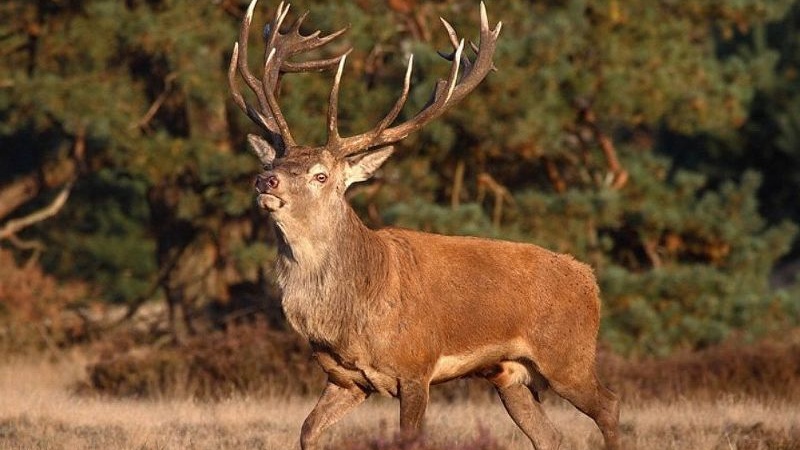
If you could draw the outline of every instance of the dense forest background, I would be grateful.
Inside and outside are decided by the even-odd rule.
[[[604,299],[603,345],[621,354],[666,355],[678,349],[700,349],[737,335],[746,339],[784,332],[800,323],[800,263],[800,1],[576,0],[554,1],[488,0],[489,21],[505,23],[494,61],[498,69],[456,109],[406,140],[374,181],[351,189],[351,202],[369,226],[402,226],[442,233],[480,235],[532,242],[588,261],[599,275]],[[267,218],[253,203],[252,178],[260,167],[245,145],[245,134],[258,131],[232,102],[226,80],[227,65],[246,3],[240,0],[5,0],[0,7],[0,321],[4,323],[3,342],[18,345],[29,328],[52,345],[98,333],[139,314],[148,305],[169,305],[158,314],[159,331],[176,339],[253,314],[265,315],[275,329],[283,327],[273,280],[274,239]],[[408,55],[416,55],[413,91],[400,120],[418,111],[428,99],[433,84],[449,67],[435,52],[450,45],[437,17],[446,17],[464,36],[477,38],[478,4],[471,0],[358,0],[350,2],[294,1],[293,14],[311,9],[306,32],[352,26],[340,45],[352,45],[339,102],[343,136],[369,130],[390,107],[399,92]],[[286,75],[281,90],[281,106],[299,141],[313,145],[325,139],[324,111],[332,73]],[[254,23],[266,24],[277,5],[262,0]],[[97,313],[116,308],[126,312],[119,320],[97,324]],[[259,67],[258,40],[260,24],[251,33],[251,66]],[[62,319],[67,311],[80,323]]]

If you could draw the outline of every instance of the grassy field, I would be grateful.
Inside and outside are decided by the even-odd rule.
[[[235,398],[214,403],[171,399],[149,400],[113,399],[76,395],[72,387],[85,376],[85,358],[77,352],[54,362],[19,359],[4,362],[0,367],[0,449],[66,449],[95,448],[134,449],[274,449],[297,448],[300,425],[313,404],[314,399],[285,396],[262,399]],[[628,449],[800,449],[800,406],[778,400],[762,401],[722,397],[715,400],[694,401],[690,398],[669,402],[650,401],[624,404],[622,418],[624,441]],[[508,418],[499,402],[471,402],[431,403],[427,416],[428,448],[477,448],[531,449],[530,444]],[[394,448],[386,444],[397,429],[397,402],[387,399],[373,398],[329,432],[327,444],[333,448]],[[568,449],[601,449],[600,435],[590,420],[556,399],[547,399],[545,408],[565,437]]]

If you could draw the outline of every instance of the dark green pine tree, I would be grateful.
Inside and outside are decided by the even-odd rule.
[[[761,212],[772,222],[788,219],[798,223],[800,219],[800,207],[796,199],[800,183],[800,86],[797,81],[800,71],[800,2],[795,2],[788,14],[780,20],[756,26],[749,32],[740,34],[723,48],[725,54],[751,61],[755,60],[770,61],[754,68],[755,95],[749,106],[747,121],[733,133],[725,136],[707,135],[669,135],[670,140],[679,143],[682,166],[708,173],[714,179],[737,177],[748,170],[757,170],[765,174],[759,196],[762,200]],[[800,245],[795,243],[795,255]]]
[[[240,144],[239,133],[228,124],[228,99],[224,69],[241,10],[239,4],[192,4],[177,2],[126,2],[89,0],[64,3],[14,1],[3,4],[3,14],[17,19],[3,21],[1,110],[3,116],[2,135],[3,178],[9,186],[32,171],[55,171],[60,160],[75,159],[73,142],[82,141],[78,179],[70,202],[58,218],[63,228],[44,223],[39,231],[46,235],[51,250],[45,253],[44,263],[57,274],[89,280],[100,290],[96,293],[111,301],[129,302],[150,293],[154,284],[198,283],[197,279],[215,280],[210,297],[225,297],[225,277],[194,273],[186,267],[193,265],[219,274],[225,263],[231,279],[254,278],[253,255],[269,253],[263,245],[252,248],[244,242],[252,203],[247,187],[255,163]],[[240,250],[251,256],[233,257]],[[248,267],[233,267],[235,260]]]

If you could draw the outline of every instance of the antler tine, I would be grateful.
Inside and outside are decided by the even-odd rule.
[[[448,34],[450,41],[454,48],[458,48],[459,40],[456,31],[448,21],[441,17],[440,16],[440,20],[444,26]]]
[[[247,11],[242,23],[237,43],[238,52],[235,58],[239,71],[246,83],[256,95],[262,110],[266,109],[268,105],[263,91],[259,86],[259,81],[250,71],[247,62],[248,36],[254,10],[257,0],[252,0],[248,7]],[[232,58],[232,63],[234,62],[234,58]]]
[[[269,33],[266,37],[265,51],[269,52],[269,49],[274,48],[276,41],[281,37],[280,28],[288,13],[291,6],[290,4],[285,4],[282,1],[278,6],[272,22],[270,25]]]
[[[338,30],[323,37],[319,37],[321,31],[317,30],[309,35],[303,36],[300,32],[300,27],[309,14],[309,11],[306,11],[298,17],[288,32],[281,36],[288,36],[286,48],[286,54],[282,62],[280,70],[285,73],[292,72],[297,72],[318,71],[325,70],[339,64],[340,59],[352,50],[350,48],[335,57],[324,59],[301,62],[291,62],[286,59],[296,54],[313,50],[321,47],[345,33],[350,28],[348,26]]]
[[[341,139],[336,146],[337,153],[341,156],[356,154],[370,149],[384,146],[400,140],[441,115],[448,109],[462,99],[478,85],[494,67],[492,60],[502,25],[500,21],[493,30],[489,28],[485,5],[481,1],[480,12],[480,42],[476,52],[475,62],[471,62],[464,53],[465,39],[459,39],[453,27],[445,19],[441,20],[454,50],[453,55],[442,55],[452,61],[448,77],[437,82],[430,102],[410,120],[389,128],[388,126],[395,120],[407,98],[410,81],[411,59],[407,70],[403,93],[388,115],[371,131],[359,135]]]
[[[458,36],[452,25],[443,18],[439,17],[446,30],[450,41],[453,47],[453,52],[448,54],[441,51],[436,51],[440,56],[449,61],[453,62],[458,50],[460,43]],[[465,72],[469,72],[471,70],[472,62],[461,52],[462,57],[459,63],[463,67]]]
[[[335,39],[344,33],[351,27],[349,25],[334,32],[322,37],[318,37],[321,32],[318,30],[310,35],[306,36],[299,35],[302,39],[303,46],[299,50],[305,51],[315,49],[320,47]]]
[[[296,145],[288,125],[280,109],[275,92],[279,75],[280,62],[276,62],[276,48],[273,47],[265,60],[264,69],[264,77],[263,79],[266,96],[269,107],[280,131],[280,135],[282,138],[286,147],[292,147]],[[273,65],[278,68],[272,69]]]
[[[245,101],[243,96],[238,89],[236,82],[236,72],[238,60],[239,44],[237,41],[234,45],[231,62],[228,71],[228,81],[232,91],[232,95],[236,104],[257,124],[270,132],[269,120],[262,115],[259,111],[255,109]]]
[[[338,97],[341,78],[346,60],[347,55],[345,54],[340,59],[338,67],[330,94],[327,118],[328,137],[327,144],[328,146],[332,145],[340,140],[338,129]]]
[[[393,107],[390,111],[379,124],[374,131],[375,136],[380,135],[398,116],[407,100],[410,89],[410,84],[413,67],[413,54],[409,56],[404,82],[403,91]]]
[[[268,26],[268,33],[264,36],[265,42],[265,60],[263,70],[262,86],[269,104],[269,94],[274,92],[277,88],[280,75],[280,63],[275,67],[275,71],[270,69],[271,63],[276,60],[283,61],[282,57],[275,58],[275,53],[277,50],[276,45],[281,37],[280,28],[287,15],[291,5],[281,2],[278,6],[273,20]],[[272,104],[268,105],[272,108]]]
[[[281,72],[286,73],[315,72],[323,71],[331,68],[337,65],[342,57],[348,55],[352,49],[347,49],[349,50],[335,57],[324,59],[302,62],[284,62],[281,67]]]
[[[461,61],[461,57],[463,50],[465,41],[462,38],[455,52],[453,63],[451,67],[451,71],[448,80],[448,85],[449,85],[447,93],[442,103],[443,104],[447,103],[450,99],[456,86]]]
[[[299,34],[299,31],[302,24],[309,14],[311,12],[307,10],[297,18],[291,28],[291,33],[295,34]]]
[[[316,71],[320,71],[328,69],[338,65],[341,58],[351,52],[353,48],[348,48],[337,56],[329,58],[302,62],[294,62],[284,61],[281,67],[281,71],[287,73]],[[295,35],[299,40],[299,44],[295,44],[291,50],[291,54],[313,50],[321,47],[345,33],[350,28],[348,26],[334,32],[323,37],[319,37],[320,31],[318,30],[308,36],[303,36],[298,33]]]

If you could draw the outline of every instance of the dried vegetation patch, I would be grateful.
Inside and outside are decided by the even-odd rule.
[[[271,329],[266,323],[260,322],[230,326],[207,335],[194,337],[180,344],[169,344],[164,346],[140,345],[124,336],[118,336],[97,347],[97,355],[88,366],[88,378],[78,386],[82,392],[119,397],[152,398],[190,398],[208,400],[224,399],[235,395],[246,396],[304,395],[319,392],[324,384],[324,376],[312,359],[308,344],[294,333]]]
[[[785,342],[768,341],[747,345],[735,342],[730,342],[699,351],[679,353],[666,358],[658,359],[626,360],[618,356],[607,354],[600,356],[600,377],[624,398],[630,400],[671,400],[685,398],[712,400],[718,399],[721,394],[763,399],[779,399],[800,402],[800,341],[792,338]]]
[[[82,449],[87,448],[146,449],[274,449],[297,448],[300,425],[314,403],[313,397],[295,395],[231,396],[221,400],[201,400],[182,398],[140,399],[77,395],[72,387],[85,378],[86,357],[76,352],[57,361],[7,360],[0,369],[0,448]],[[792,401],[719,394],[716,399],[686,397],[669,400],[630,400],[623,405],[622,422],[624,441],[629,448],[690,449],[726,450],[733,449],[757,450],[761,449],[800,450],[800,411]],[[444,450],[531,449],[527,439],[518,431],[496,399],[437,401],[431,404],[426,420],[428,434],[420,440],[406,441],[396,439],[398,406],[396,401],[372,398],[333,428],[325,443],[333,450]],[[567,448],[582,450],[601,448],[601,437],[591,421],[569,406],[553,397],[545,400],[545,409],[565,437]]]
[[[155,347],[151,345],[136,345],[134,341],[121,338],[105,340],[105,344],[96,347],[95,357],[88,367],[88,376],[81,388],[84,393],[95,393],[117,397],[223,399],[231,396],[270,397],[277,395],[314,395],[322,389],[324,377],[312,357],[307,344],[292,332],[272,329],[263,322],[233,326],[177,344]],[[791,338],[783,342],[769,341],[746,345],[732,342],[696,352],[679,353],[667,358],[630,360],[608,353],[600,353],[599,368],[601,379],[627,403],[653,400],[674,401],[684,398],[713,401],[723,396],[736,396],[764,400],[781,399],[800,403],[800,339]],[[433,387],[433,399],[444,401],[488,401],[496,396],[488,383],[473,379],[465,379]]]

